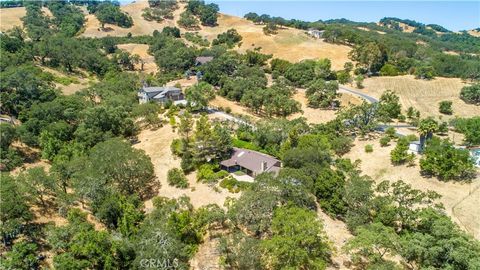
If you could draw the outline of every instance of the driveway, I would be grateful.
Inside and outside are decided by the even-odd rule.
[[[377,103],[378,101],[379,100],[375,98],[360,92],[355,90],[353,90],[341,85],[339,88],[338,92],[341,93],[347,93],[352,94],[356,96],[360,97],[366,100],[371,103]]]

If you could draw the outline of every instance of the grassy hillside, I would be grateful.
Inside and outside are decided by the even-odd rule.
[[[466,85],[462,80],[455,78],[443,78],[439,77],[429,81],[416,79],[412,75],[398,76],[392,77],[384,76],[367,78],[364,83],[365,87],[362,91],[378,99],[385,90],[393,90],[398,94],[404,110],[411,106],[415,107],[421,112],[423,116],[440,116],[438,109],[438,102],[445,100],[453,102],[453,116],[467,117],[471,117],[476,115],[480,115],[480,107],[472,104],[467,104],[459,98],[459,94],[462,87]],[[444,119],[447,116],[443,115]]]

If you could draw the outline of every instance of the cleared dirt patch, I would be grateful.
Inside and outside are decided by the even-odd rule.
[[[323,221],[324,229],[329,240],[330,240],[334,250],[332,257],[332,261],[334,265],[326,268],[329,269],[345,269],[344,264],[349,261],[349,257],[342,249],[343,245],[353,236],[347,228],[345,223],[339,220],[332,219],[331,217],[326,214],[318,207],[317,216]]]
[[[75,79],[77,81],[66,85],[57,82],[56,81],[55,86],[61,90],[64,95],[70,95],[75,93],[90,86],[92,83],[96,82],[96,79],[90,79],[83,76],[77,75],[71,75],[65,74],[57,70],[50,68],[42,66],[39,66],[45,71],[51,73],[56,76],[60,78],[67,77],[71,77]]]
[[[143,149],[150,158],[154,166],[154,170],[157,178],[161,185],[157,195],[172,198],[178,198],[183,195],[190,197],[192,205],[196,208],[210,204],[216,204],[222,207],[227,197],[237,198],[239,194],[230,193],[226,190],[222,189],[218,192],[214,191],[212,187],[197,182],[195,173],[191,173],[187,177],[189,181],[190,187],[186,189],[179,189],[168,185],[167,178],[167,173],[169,169],[176,168],[180,168],[180,159],[173,156],[170,149],[171,142],[178,137],[177,133],[172,131],[171,125],[166,125],[156,130],[143,130],[138,136],[140,142],[133,147]],[[146,212],[152,210],[152,200],[146,201]]]
[[[191,260],[190,262],[190,266],[192,270],[217,270],[222,269],[220,262],[220,251],[218,250],[219,244],[219,238],[213,236],[209,232],[204,238],[204,242],[200,244],[197,252]]]
[[[438,106],[439,102],[445,100],[453,102],[453,110],[454,114],[451,116],[443,115],[443,119],[449,119],[455,116],[466,117],[470,117],[480,115],[480,106],[471,105],[464,102],[459,98],[461,88],[466,85],[461,79],[455,78],[445,78],[439,77],[429,81],[416,79],[411,75],[404,76],[386,77],[373,77],[365,79],[364,84],[365,88],[357,91],[365,93],[378,99],[384,91],[388,89],[396,92],[399,96],[403,109],[406,110],[410,105],[421,111],[422,116],[438,116],[442,115],[438,111]]]
[[[130,43],[128,44],[121,44],[117,45],[118,48],[127,52],[133,55],[135,54],[139,56],[142,60],[144,63],[143,68],[143,72],[148,73],[153,73],[157,72],[158,68],[155,62],[155,57],[149,54],[148,53],[149,45],[145,44],[138,44]],[[140,70],[141,69],[141,65],[140,63],[135,66],[136,70]]]
[[[371,176],[376,182],[380,182],[384,180],[396,181],[401,180],[413,186],[412,187],[423,191],[430,190],[437,192],[443,197],[438,200],[445,206],[445,212],[462,228],[478,239],[480,239],[476,225],[479,221],[474,218],[479,216],[474,214],[478,211],[478,199],[463,199],[480,185],[480,175],[470,183],[462,183],[453,181],[443,182],[434,177],[430,178],[425,178],[420,175],[420,169],[418,165],[411,167],[405,165],[397,166],[392,165],[390,161],[390,153],[396,144],[394,141],[389,147],[381,147],[378,140],[361,141],[357,139],[354,146],[345,157],[354,160],[359,159],[362,161],[360,166],[363,173]],[[366,144],[371,144],[374,149],[372,153],[366,153],[364,149]],[[455,208],[455,213],[454,215],[451,208],[463,200],[463,202]],[[478,189],[476,194],[472,194],[474,198],[478,193]],[[421,157],[417,156],[417,163]],[[478,233],[474,234],[475,230]]]
[[[357,27],[357,29],[365,31],[371,31],[371,29],[364,27]],[[380,34],[387,34],[385,32],[381,31],[374,31]]]
[[[258,120],[260,117],[257,115],[255,115],[251,112],[245,107],[238,103],[217,95],[209,104],[213,107],[220,107],[224,109],[229,108],[231,109],[231,113],[235,114],[246,115],[250,117],[255,120]]]
[[[294,94],[293,99],[300,102],[302,108],[303,113],[299,113],[291,115],[288,119],[292,119],[300,117],[305,117],[308,123],[316,124],[325,123],[329,121],[334,120],[336,116],[336,110],[330,110],[318,109],[312,108],[307,106],[308,101],[305,95],[305,89],[297,89],[297,93]],[[363,101],[361,99],[349,94],[342,93],[340,99],[341,108],[347,106],[350,104],[354,105],[359,104]]]

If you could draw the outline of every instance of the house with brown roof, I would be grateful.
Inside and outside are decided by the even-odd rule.
[[[242,171],[248,175],[254,177],[261,173],[268,172],[272,173],[276,175],[279,171],[281,167],[281,161],[269,155],[264,154],[259,152],[247,149],[238,148],[234,148],[230,158],[221,162],[220,161],[221,168],[231,173],[238,171]]]

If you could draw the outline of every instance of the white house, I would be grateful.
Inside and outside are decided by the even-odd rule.
[[[321,38],[322,38],[324,32],[323,30],[319,30],[311,28],[307,30],[307,34],[313,37],[318,39]]]

